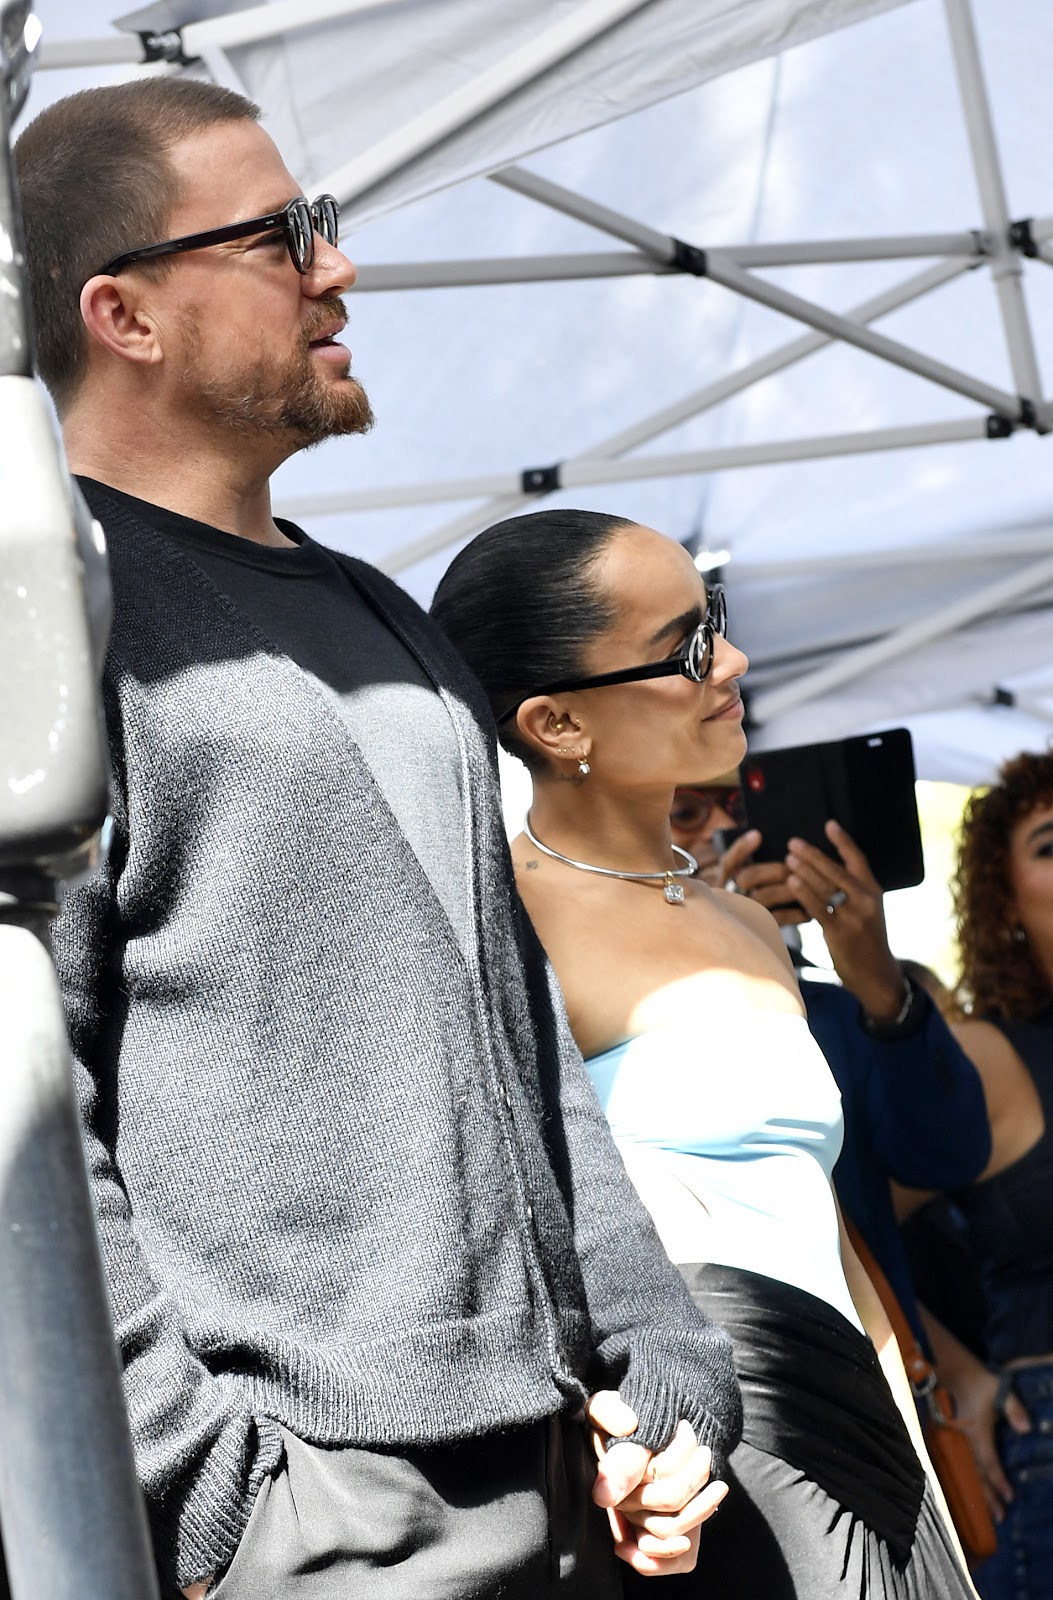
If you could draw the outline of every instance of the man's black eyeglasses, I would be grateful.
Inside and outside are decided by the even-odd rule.
[[[293,264],[301,275],[310,270],[314,260],[316,232],[328,245],[336,245],[339,234],[339,206],[333,195],[325,194],[310,202],[302,197],[296,197],[278,211],[199,233],[187,235],[121,253],[101,268],[99,273],[112,275],[137,262],[200,249],[254,235],[283,231]]]
[[[699,684],[705,680],[712,665],[715,636],[726,637],[727,615],[724,587],[715,583],[709,589],[709,600],[706,617],[692,633],[676,656],[660,661],[585,678],[564,680],[541,687],[522,697],[498,718],[499,725],[509,720],[527,700],[540,695],[547,695],[679,675]]]

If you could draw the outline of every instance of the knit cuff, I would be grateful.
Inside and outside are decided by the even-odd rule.
[[[709,1447],[713,1456],[711,1478],[721,1477],[726,1469],[729,1453],[738,1439],[726,1437],[718,1419],[698,1404],[697,1400],[689,1399],[649,1374],[629,1372],[619,1387],[619,1397],[631,1408],[638,1419],[637,1429],[630,1437],[632,1441],[655,1453],[664,1449],[670,1442],[680,1421],[685,1419],[693,1428],[698,1442]]]
[[[172,1573],[177,1588],[181,1589],[210,1577],[232,1561],[249,1519],[258,1491],[280,1462],[284,1447],[280,1425],[265,1416],[249,1424],[247,1435],[243,1427],[229,1425],[214,1443],[191,1487],[180,1493],[183,1486],[174,1487],[165,1506],[150,1508],[161,1571]]]

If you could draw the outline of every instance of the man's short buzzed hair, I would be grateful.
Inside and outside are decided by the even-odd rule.
[[[89,340],[80,315],[79,296],[84,283],[118,254],[164,239],[168,220],[182,194],[167,153],[177,142],[217,123],[260,118],[260,108],[241,95],[211,83],[182,78],[158,78],[84,91],[56,102],[28,124],[14,148],[24,218],[29,286],[34,318],[38,369],[61,414],[72,400],[84,374]],[[165,258],[141,266],[160,277],[172,269]]]

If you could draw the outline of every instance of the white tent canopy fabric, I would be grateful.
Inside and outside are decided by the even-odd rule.
[[[175,0],[136,14],[110,47],[128,66],[61,67],[92,54],[78,39],[108,35],[102,0],[41,0],[45,63],[28,106],[129,69],[143,52],[133,32],[182,28],[173,45],[202,58],[194,67],[251,93],[305,189],[330,188],[343,200],[364,290],[351,298],[351,341],[380,420],[367,440],[333,441],[281,470],[277,496],[316,536],[385,564],[425,601],[460,538],[500,516],[541,503],[577,503],[630,515],[724,552],[735,639],[751,654],[755,745],[792,743],[905,722],[914,729],[922,775],[980,781],[1015,748],[1042,746],[1053,728],[1051,444],[1043,376],[1053,331],[1047,75],[1053,20],[1047,0],[918,0],[902,5],[833,0],[542,0],[302,0],[244,7]],[[543,500],[523,492],[523,472],[562,464]],[[677,239],[706,252],[704,261],[677,253]]]

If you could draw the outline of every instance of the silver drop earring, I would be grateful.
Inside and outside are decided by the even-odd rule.
[[[583,757],[578,760],[578,770],[580,778],[584,780],[589,775],[591,768],[588,760]]]

